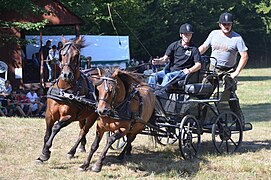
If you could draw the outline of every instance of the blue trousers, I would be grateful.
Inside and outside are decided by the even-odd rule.
[[[161,71],[156,72],[158,73],[153,73],[149,78],[148,83],[150,86],[155,87],[157,83],[157,82],[163,86],[167,85],[169,81],[177,75],[179,74],[180,79],[181,78],[185,78],[186,74],[183,72],[181,71],[183,70],[177,71],[175,71],[167,73],[166,74],[165,70],[161,70]]]

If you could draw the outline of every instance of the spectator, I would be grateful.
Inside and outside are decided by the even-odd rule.
[[[151,75],[153,72],[153,70],[151,69],[149,64],[146,65],[146,71],[145,69],[143,74],[146,75]]]
[[[9,80],[6,80],[5,82],[5,86],[0,93],[2,93],[0,95],[5,96],[5,97],[10,96],[12,91],[12,87]]]
[[[144,60],[141,60],[139,64],[139,67],[137,71],[139,73],[144,73],[145,69],[146,71],[146,66],[144,62]]]
[[[58,43],[57,49],[59,53],[59,61],[61,62],[62,61],[60,53],[60,51],[63,47],[63,44],[60,40]]]
[[[17,115],[18,112],[19,116],[26,117],[26,115],[23,110],[19,104],[17,100],[17,96],[16,91],[12,91],[10,98],[8,100],[8,104],[7,108],[8,116],[13,116]]]
[[[51,41],[49,40],[47,40],[45,45],[40,48],[39,52],[39,56],[40,60],[42,57],[44,61],[45,60],[47,59],[49,52],[51,44]],[[45,61],[43,65],[44,67],[46,64],[47,70],[48,71],[44,71],[45,75],[44,77],[47,78],[47,76],[49,72],[48,65],[47,67],[46,61]]]
[[[32,108],[32,105],[29,100],[26,96],[26,94],[21,90],[20,89],[17,93],[17,100],[18,104],[21,106],[21,110],[22,108],[24,112],[27,116],[27,113],[30,107]]]
[[[2,107],[6,107],[8,104],[7,100],[10,96],[12,91],[12,87],[9,80],[6,80],[5,83],[4,87],[0,88],[0,99],[1,105]]]
[[[46,61],[46,64],[49,71],[49,76],[48,81],[52,81],[50,80],[55,79],[58,74],[57,72],[57,68],[59,71],[60,66],[59,55],[59,51],[58,51],[56,46],[54,44],[50,50],[49,49],[49,54]],[[55,78],[52,78],[53,77]]]
[[[32,62],[35,68],[36,67],[40,67],[40,61],[38,57],[39,54],[37,53],[33,53],[32,56]]]
[[[28,111],[26,115],[29,116],[34,116],[32,115],[39,116],[40,114],[40,112],[42,108],[44,105],[45,104],[41,103],[39,98],[36,92],[35,91],[34,87],[32,86],[30,90],[31,91],[27,93],[26,96],[30,102],[31,104]]]
[[[45,46],[42,46],[40,50],[39,49],[40,56],[40,58],[42,54],[43,60],[46,60],[49,54],[50,47],[51,45],[51,41],[49,40],[47,40]]]
[[[1,103],[0,105],[0,115],[3,116],[7,116],[7,111],[6,107],[3,107]]]

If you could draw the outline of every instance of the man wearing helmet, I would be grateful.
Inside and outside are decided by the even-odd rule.
[[[197,71],[201,68],[200,58],[200,54],[196,46],[194,46],[191,42],[192,36],[194,32],[193,33],[193,28],[191,24],[185,23],[186,24],[182,24],[179,31],[181,39],[170,44],[167,49],[164,56],[160,58],[153,59],[152,62],[153,65],[163,65],[167,63],[169,63],[169,67],[167,70],[163,70],[153,74],[150,77],[148,83],[150,85],[155,86],[156,82],[156,77],[159,83],[161,83],[161,86],[165,86],[171,79],[177,75],[184,78],[186,75]]]
[[[227,75],[223,77],[225,84],[225,89],[232,90],[232,98],[233,96],[238,100],[234,101],[230,101],[231,110],[233,111],[240,117],[241,121],[244,121],[243,115],[241,111],[238,99],[235,94],[236,86],[236,79],[239,74],[246,64],[248,59],[248,52],[247,54],[248,49],[245,44],[241,36],[237,33],[232,30],[233,26],[233,15],[228,12],[221,14],[218,22],[219,24],[220,30],[213,30],[209,35],[205,41],[199,48],[200,54],[205,53],[210,46],[212,48],[211,57],[215,57],[217,60],[217,65],[215,60],[211,58],[211,64],[210,69],[213,70],[216,64],[216,72],[219,74],[224,73],[232,69],[236,66],[237,60],[237,54],[240,53],[240,59],[238,64],[235,70],[228,77]]]
[[[241,36],[237,33],[232,30],[233,24],[233,15],[229,13],[224,13],[220,16],[218,24],[219,23],[220,30],[213,30],[209,35],[205,42],[199,47],[199,50],[201,54],[205,53],[208,48],[212,46],[212,51],[211,56],[216,58],[217,60],[217,65],[218,69],[222,70],[227,71],[234,67],[236,64],[236,59],[238,51],[241,57],[237,67],[233,73],[230,74],[233,79],[237,77],[246,64],[248,59],[248,55],[247,51],[248,49],[245,44]],[[211,65],[214,66],[215,64],[215,60],[211,60]]]

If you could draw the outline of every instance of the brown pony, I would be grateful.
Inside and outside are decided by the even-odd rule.
[[[110,146],[118,139],[126,135],[127,137],[127,143],[120,155],[119,154],[118,159],[122,160],[126,154],[130,155],[132,147],[131,144],[135,139],[137,134],[141,132],[151,117],[154,109],[155,100],[155,96],[152,92],[149,86],[135,78],[127,72],[118,70],[113,73],[105,73],[105,76],[101,76],[100,82],[97,82],[98,96],[98,102],[97,111],[100,116],[97,126],[95,139],[92,145],[88,156],[84,163],[80,167],[81,170],[86,170],[94,153],[98,148],[103,135],[107,130],[115,133],[107,139],[107,143],[102,152],[97,162],[92,166],[92,171],[97,172],[101,171],[103,161]]]
[[[85,147],[86,141],[85,136],[88,132],[90,128],[95,122],[98,116],[95,112],[96,107],[95,103],[95,99],[92,93],[94,90],[92,85],[87,78],[85,74],[80,71],[80,49],[84,47],[84,40],[80,38],[74,39],[67,41],[62,36],[62,41],[64,45],[60,52],[62,58],[61,65],[61,74],[52,87],[49,88],[47,95],[47,106],[45,118],[46,120],[46,130],[44,138],[44,143],[41,155],[37,158],[36,162],[42,162],[47,161],[50,157],[51,152],[50,149],[52,145],[53,140],[56,135],[61,129],[69,124],[74,121],[79,121],[79,125],[81,130],[77,141],[72,149],[68,153],[69,157],[73,157],[76,151],[76,149],[81,141],[81,149],[85,151]],[[89,70],[87,73],[91,75],[94,74],[98,74],[98,70],[97,69],[93,70]],[[89,100],[87,101],[81,101],[83,100]]]

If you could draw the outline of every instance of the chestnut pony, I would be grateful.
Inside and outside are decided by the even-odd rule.
[[[47,95],[47,106],[45,118],[46,120],[46,130],[44,138],[44,143],[41,155],[36,159],[36,162],[42,162],[47,161],[50,157],[51,152],[50,150],[54,138],[59,131],[74,121],[79,121],[79,125],[81,130],[77,141],[72,149],[68,153],[69,157],[73,157],[76,151],[76,149],[81,142],[80,149],[85,150],[86,139],[85,136],[88,132],[90,128],[95,122],[98,116],[95,112],[96,107],[95,103],[95,99],[92,93],[94,91],[93,87],[91,83],[87,78],[85,74],[80,71],[80,49],[84,47],[84,41],[81,37],[67,41],[62,36],[62,41],[64,45],[60,52],[62,60],[61,63],[61,74],[52,87],[49,88]],[[96,69],[85,72],[91,76],[93,73],[98,75],[98,71],[99,70]],[[80,102],[83,98],[89,101],[84,101]]]
[[[127,143],[120,155],[119,154],[118,159],[122,160],[126,154],[130,155],[132,147],[131,144],[135,139],[137,134],[141,132],[151,117],[154,110],[154,106],[156,97],[155,96],[148,85],[134,77],[127,72],[116,69],[113,73],[109,72],[105,73],[105,75],[100,77],[100,81],[96,83],[98,92],[98,100],[97,111],[100,116],[97,124],[96,135],[95,139],[92,145],[88,156],[84,163],[80,167],[81,170],[86,170],[94,153],[98,148],[103,135],[107,130],[115,133],[107,139],[106,145],[101,153],[99,158],[93,166],[91,170],[95,172],[101,171],[103,161],[110,146],[118,139],[126,135],[127,137]]]

